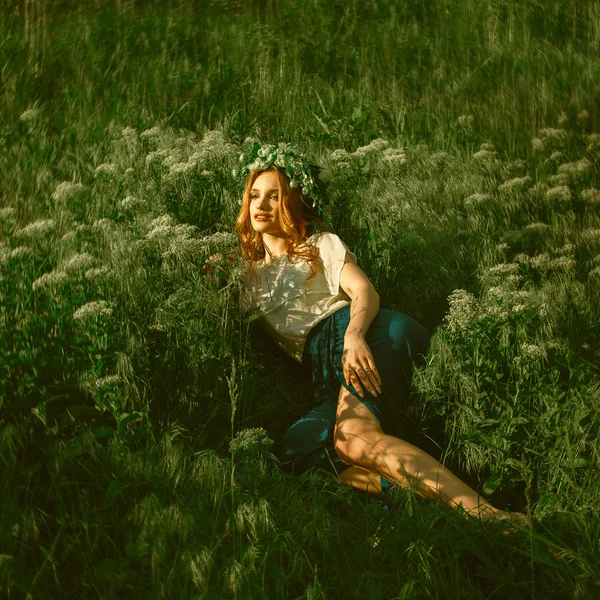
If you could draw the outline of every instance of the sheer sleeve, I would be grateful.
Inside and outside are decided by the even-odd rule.
[[[339,284],[341,271],[347,257],[350,262],[357,264],[357,257],[340,238],[335,234],[328,232],[324,232],[319,238],[316,243],[319,249],[321,259],[326,280],[330,291],[333,295],[337,295],[340,291]]]

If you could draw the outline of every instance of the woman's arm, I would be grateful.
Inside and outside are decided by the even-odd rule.
[[[351,298],[350,319],[344,338],[344,348],[342,362],[346,381],[349,385],[353,385],[361,397],[365,397],[360,382],[376,397],[377,392],[381,393],[381,378],[378,372],[371,352],[365,340],[366,333],[378,312],[380,304],[379,296],[372,283],[360,268],[352,262],[345,262],[340,275],[340,286],[347,294]],[[365,372],[363,369],[371,369]]]
[[[364,338],[379,309],[379,295],[372,283],[360,268],[352,262],[347,261],[343,267],[340,276],[340,286],[347,295],[351,298],[350,321],[346,332],[345,337],[350,337],[357,335]]]

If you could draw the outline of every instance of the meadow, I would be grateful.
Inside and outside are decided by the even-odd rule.
[[[8,0],[0,5],[0,496],[0,595],[9,598],[559,598],[596,598],[600,592],[600,438],[600,4],[596,1],[434,0],[430,2],[379,0],[134,1]],[[242,260],[220,260],[238,247],[234,229],[243,184],[231,174],[245,138],[294,142],[319,164],[328,183],[331,223],[377,288],[382,306],[412,315],[433,334],[427,365],[414,374],[409,441],[427,450],[501,508],[525,512],[535,520],[535,528],[504,535],[502,523],[480,522],[396,486],[386,502],[355,492],[327,472],[290,473],[276,458],[280,438],[290,424],[313,406],[310,375],[278,349],[240,305]]]

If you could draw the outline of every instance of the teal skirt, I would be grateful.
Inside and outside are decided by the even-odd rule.
[[[311,373],[316,406],[288,428],[281,442],[279,457],[285,467],[295,474],[302,474],[312,467],[338,474],[351,465],[340,459],[335,451],[333,436],[340,385],[348,390],[367,407],[381,426],[384,433],[403,439],[406,431],[406,412],[410,394],[413,363],[424,364],[430,338],[426,329],[411,317],[393,310],[381,308],[368,330],[365,339],[373,355],[376,367],[382,379],[382,393],[375,398],[364,388],[364,398],[360,397],[354,386],[346,384],[342,367],[344,336],[350,320],[350,306],[346,306],[325,318],[311,330],[305,344],[302,363]],[[381,476],[382,491],[384,495],[389,488],[390,482]]]

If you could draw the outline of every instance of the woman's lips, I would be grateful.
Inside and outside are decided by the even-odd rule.
[[[265,221],[270,219],[270,217],[259,216],[255,216],[255,220],[260,221]]]

